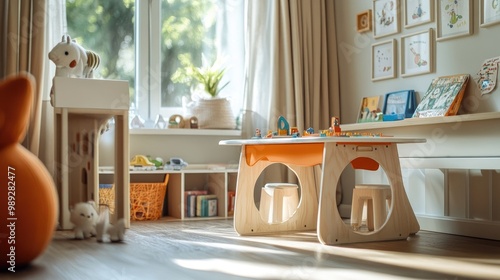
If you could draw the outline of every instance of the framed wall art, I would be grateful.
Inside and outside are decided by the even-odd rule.
[[[367,10],[363,12],[358,14],[357,13],[356,20],[357,32],[361,33],[364,32],[371,31],[372,27],[372,12],[371,10]]]
[[[399,16],[400,18],[400,9],[399,0],[373,0],[373,20],[374,18],[373,32],[374,38],[378,38],[390,35],[399,33],[400,31]]]
[[[427,23],[432,22],[434,17],[434,0],[405,0],[405,19],[404,23],[406,28],[408,28],[416,26]]]
[[[390,40],[378,43],[372,45],[372,81],[394,78],[396,77],[396,39]]]
[[[423,74],[433,72],[433,29],[431,28],[427,30],[411,34],[401,37],[401,49],[400,53],[401,57],[401,77]]]
[[[480,3],[480,26],[482,27],[486,27],[491,25],[500,23],[500,0],[481,0]]]
[[[472,0],[440,0],[436,3],[438,4],[437,13],[437,41],[444,40],[472,34]]]

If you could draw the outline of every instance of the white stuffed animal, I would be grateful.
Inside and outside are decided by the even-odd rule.
[[[83,47],[78,44],[68,36],[62,36],[62,41],[55,46],[49,53],[49,59],[55,63],[56,67],[56,76],[65,77],[78,77],[76,78],[84,77],[84,70],[87,64],[87,55],[86,51]]]
[[[118,220],[115,225],[109,223],[109,212],[108,208],[104,208],[101,212],[96,227],[96,238],[98,242],[102,242],[108,238],[109,236],[109,240],[113,242],[119,242],[124,240],[125,228],[125,223],[124,219]]]
[[[76,239],[83,239],[91,237],[96,235],[96,224],[98,220],[98,217],[94,201],[90,201],[88,202],[83,202],[77,203],[71,211],[70,217],[70,221],[75,225],[74,230]]]

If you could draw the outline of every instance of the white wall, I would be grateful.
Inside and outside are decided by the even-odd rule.
[[[473,78],[482,65],[483,61],[489,58],[500,56],[500,23],[486,28],[479,27],[479,1],[473,0],[473,35],[438,42],[434,41],[435,49],[435,69],[433,73],[401,78],[400,71],[400,45],[402,36],[433,28],[435,36],[437,29],[436,15],[434,18],[434,22],[410,28],[404,28],[404,12],[400,14],[401,32],[395,35],[374,39],[373,32],[360,33],[356,32],[356,14],[372,8],[373,0],[358,0],[354,1],[342,0],[336,0],[335,5],[340,75],[341,101],[341,123],[352,123],[356,122],[357,113],[362,97],[382,95],[389,92],[408,89],[413,89],[422,97],[433,78],[447,75],[467,73]],[[394,38],[397,42],[397,78],[371,82],[371,44],[386,41]],[[498,111],[500,106],[500,93],[497,87],[490,95],[481,97],[477,90],[475,90],[476,84],[471,78],[461,108],[470,113]],[[400,0],[400,6],[403,12],[406,0]]]

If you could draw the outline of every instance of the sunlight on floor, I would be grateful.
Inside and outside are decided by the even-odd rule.
[[[254,263],[237,260],[231,260],[214,258],[212,259],[197,260],[187,259],[176,259],[172,261],[178,265],[187,269],[203,271],[218,272],[230,275],[245,277],[250,277],[256,279],[346,279],[411,279],[399,276],[397,277],[391,275],[367,271],[363,271],[358,269],[332,268],[323,268],[311,266],[289,266],[266,264],[261,264],[257,270]]]

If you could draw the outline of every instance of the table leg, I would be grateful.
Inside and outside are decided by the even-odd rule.
[[[361,145],[353,144],[342,144],[331,142],[326,142],[323,163],[323,170],[319,203],[318,222],[318,237],[321,243],[331,245],[346,243],[387,240],[406,239],[410,234],[415,233],[419,230],[418,222],[412,209],[403,186],[401,171],[396,144],[365,144]],[[380,229],[373,232],[366,233],[354,231],[352,227],[343,221],[334,202],[336,193],[335,188],[325,187],[336,185],[345,167],[353,160],[362,157],[369,158],[378,162],[385,172],[387,176],[391,187],[392,195],[392,206],[389,211],[387,220]]]
[[[258,161],[252,166],[248,165],[245,157],[244,146],[243,146],[240,160],[235,201],[234,224],[236,232],[240,235],[268,234],[291,231],[308,230],[314,230],[317,226],[317,218],[318,200],[316,192],[316,184],[314,174],[314,167],[306,166],[301,166],[283,163],[295,173],[298,179],[301,190],[301,194],[299,203],[296,213],[288,220],[279,224],[270,224],[262,219],[254,200],[254,190],[256,182],[262,172],[265,168],[274,163],[267,161]]]

